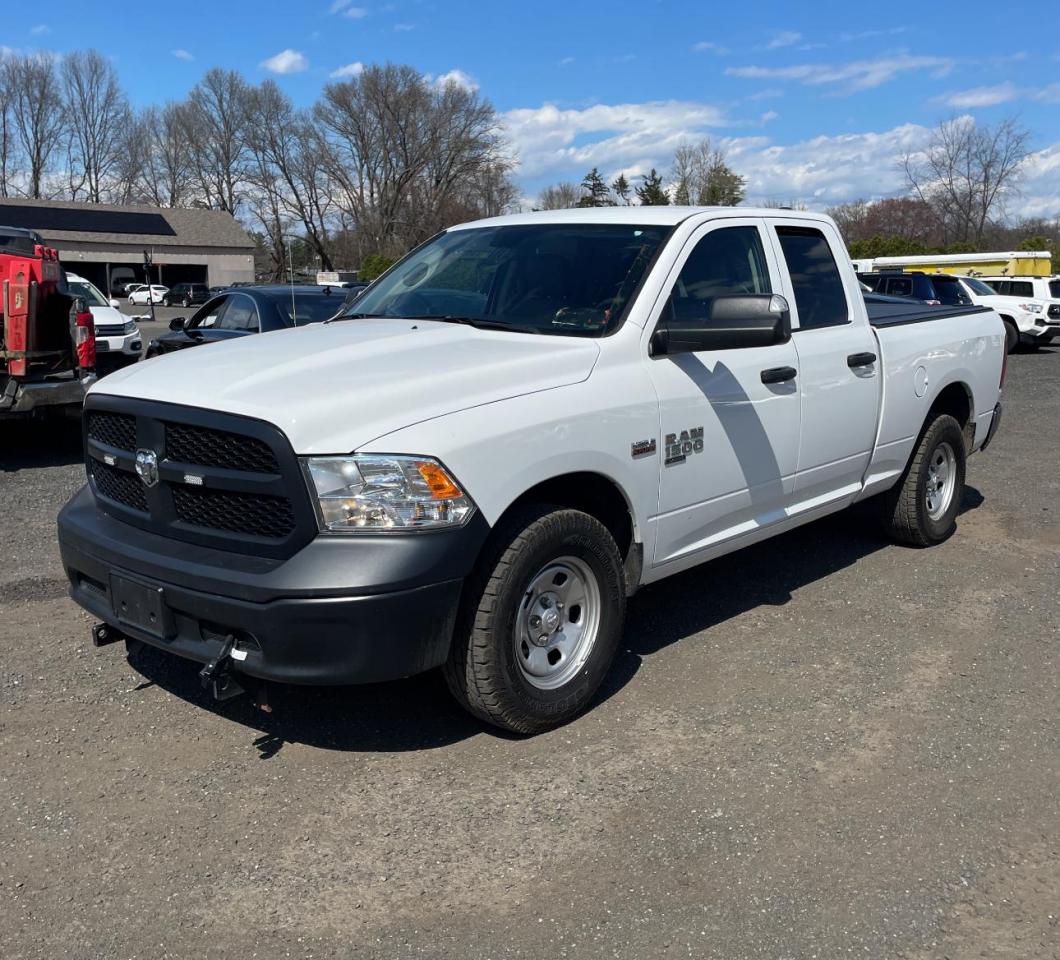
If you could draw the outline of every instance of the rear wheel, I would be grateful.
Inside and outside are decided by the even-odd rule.
[[[189,307],[190,303],[190,302],[187,296],[185,296],[182,301],[181,305],[185,308]]]
[[[882,499],[885,526],[895,539],[916,546],[930,546],[944,541],[954,532],[964,486],[966,466],[966,454],[963,434],[957,421],[951,416],[943,414],[935,418],[924,431],[901,479]]]
[[[1015,323],[1010,320],[1006,319],[1004,320],[1006,343],[1006,352],[1011,353],[1015,350],[1019,343],[1019,333]]]
[[[445,674],[451,692],[467,710],[490,724],[519,733],[537,733],[568,722],[588,704],[611,664],[622,632],[625,609],[624,579],[621,555],[610,532],[592,516],[575,510],[540,505],[521,512],[500,528],[469,582]]]

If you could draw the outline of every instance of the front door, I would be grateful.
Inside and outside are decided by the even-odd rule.
[[[662,564],[708,553],[713,548],[783,519],[794,482],[800,431],[799,363],[793,342],[778,345],[653,357],[649,364],[660,404],[661,475],[654,564]],[[760,221],[744,218],[710,222],[690,238],[667,281],[672,291],[663,309],[671,312],[675,323],[705,319],[716,296],[780,292],[776,259]]]

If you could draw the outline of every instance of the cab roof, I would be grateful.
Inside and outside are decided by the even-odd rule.
[[[721,218],[740,217],[762,217],[804,220],[818,222],[829,222],[829,217],[820,213],[776,208],[717,206],[713,207],[679,206],[631,205],[629,206],[574,208],[514,214],[467,222],[450,228],[456,230],[484,227],[524,225],[539,223],[642,225],[674,226],[692,217],[711,215]]]

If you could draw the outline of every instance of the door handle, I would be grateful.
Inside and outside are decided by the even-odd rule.
[[[786,382],[795,379],[797,375],[797,371],[794,367],[788,366],[782,366],[768,369],[761,371],[761,380],[763,384],[773,384]]]
[[[853,368],[868,366],[876,362],[877,358],[876,354],[871,352],[861,352],[848,355],[847,360],[848,367]]]

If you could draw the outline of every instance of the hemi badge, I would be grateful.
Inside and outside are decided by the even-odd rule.
[[[656,442],[654,438],[651,439],[638,441],[631,444],[631,457],[638,458],[656,453]]]
[[[203,485],[204,480],[203,476],[190,474],[185,474],[183,478],[184,483],[194,485]]]
[[[112,455],[104,454],[104,462],[110,466],[114,466],[116,462],[116,458]]]

